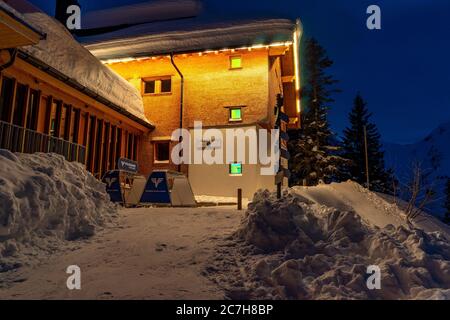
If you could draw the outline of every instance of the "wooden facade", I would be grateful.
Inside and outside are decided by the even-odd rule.
[[[24,61],[18,58],[12,66],[2,72],[0,76],[0,147],[9,149],[15,152],[53,152],[63,155],[69,160],[83,163],[89,171],[99,178],[108,170],[115,169],[118,158],[123,157],[138,161],[141,135],[150,130],[135,122],[99,103],[93,99],[71,88],[66,84],[35,68]]]

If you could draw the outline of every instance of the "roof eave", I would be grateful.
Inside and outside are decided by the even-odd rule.
[[[104,97],[97,94],[88,88],[82,85],[76,80],[68,77],[63,74],[57,70],[38,59],[30,55],[22,50],[19,50],[18,57],[32,65],[37,68],[45,72],[51,76],[65,83],[80,92],[86,95],[100,103],[105,105],[111,109],[127,117],[133,121],[141,125],[150,130],[154,130],[156,127],[151,123],[140,118],[121,107],[113,103]]]
[[[37,44],[40,40],[44,40],[46,38],[46,34],[36,28],[30,24],[21,17],[11,11],[5,9],[4,7],[0,6],[0,15],[4,19],[0,19],[0,26],[4,26],[6,28],[15,32],[18,38],[22,38],[17,42],[21,42],[15,47],[21,46]],[[4,49],[8,47],[4,47]]]

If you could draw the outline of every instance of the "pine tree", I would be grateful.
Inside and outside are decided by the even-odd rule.
[[[375,124],[371,123],[370,119],[372,115],[367,108],[367,104],[363,99],[359,93],[358,93],[354,101],[354,105],[349,115],[350,126],[344,130],[343,147],[343,156],[351,162],[346,165],[346,173],[349,178],[363,185],[367,186],[366,161],[366,150],[365,137],[367,137],[367,149],[370,187],[373,191],[389,193],[392,189],[393,185],[393,176],[392,171],[385,170],[384,155],[380,142],[380,135]]]
[[[305,83],[302,94],[303,105],[305,110],[302,115],[302,128],[296,132],[291,133],[290,150],[292,156],[290,164],[291,174],[291,184],[300,184],[315,185],[322,181],[327,183],[336,180],[338,176],[338,169],[342,163],[343,159],[336,154],[337,148],[329,144],[333,135],[330,129],[328,118],[329,104],[334,102],[332,95],[339,91],[333,87],[338,82],[332,76],[328,74],[328,69],[333,65],[333,61],[328,57],[324,48],[314,39],[310,39],[306,42],[305,51],[304,75]]]
[[[444,206],[445,210],[445,214],[444,221],[448,224],[450,224],[450,178],[447,178],[446,188],[445,192],[446,196],[446,198]]]

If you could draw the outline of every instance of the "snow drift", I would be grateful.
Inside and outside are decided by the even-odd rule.
[[[390,224],[381,229],[352,210],[339,210],[330,205],[322,205],[313,201],[291,189],[285,193],[285,197],[280,200],[267,191],[261,191],[256,194],[237,233],[220,248],[215,260],[209,268],[207,274],[215,281],[224,287],[232,299],[250,298],[257,299],[450,299],[450,238],[448,233],[440,232],[426,232],[420,229],[401,225],[396,227]],[[367,268],[374,265],[381,269],[381,290],[369,290],[367,286]]]
[[[117,213],[117,208],[110,201],[103,184],[98,181],[79,164],[68,162],[61,156],[53,154],[14,154],[5,150],[0,150],[0,215],[0,272],[9,270],[19,260],[20,251],[26,247],[32,247],[36,250],[41,247],[46,247],[47,241],[66,240],[73,240],[92,236],[95,232],[96,228],[110,221]]]
[[[402,208],[406,208],[406,203],[400,199],[388,195],[371,192],[360,185],[350,181],[345,183],[324,184],[314,187],[294,187],[293,191],[311,201],[324,206],[336,208],[341,211],[355,211],[365,222],[381,228],[391,225],[398,226],[407,225],[406,216]],[[442,223],[439,219],[422,211],[422,215],[411,223],[418,228],[430,232],[438,231],[450,234],[450,227]]]

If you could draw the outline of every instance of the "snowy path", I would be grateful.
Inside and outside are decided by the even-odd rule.
[[[195,209],[128,209],[121,212],[120,227],[107,230],[80,244],[79,249],[54,256],[45,264],[33,269],[25,269],[21,271],[21,278],[26,280],[8,289],[0,289],[0,299],[155,299],[219,299],[224,297],[222,291],[201,275],[205,263],[214,253],[214,249],[218,241],[231,234],[238,226],[243,214],[233,208],[213,208]],[[82,273],[82,291],[70,291],[65,287],[68,275],[64,272],[69,265],[79,265]]]

